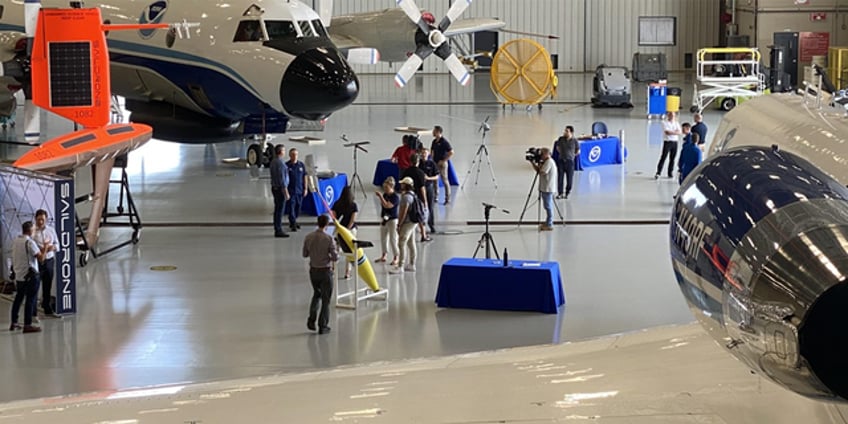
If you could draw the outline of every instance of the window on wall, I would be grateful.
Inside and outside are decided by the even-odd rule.
[[[650,46],[674,46],[676,43],[676,17],[639,17],[639,45]]]

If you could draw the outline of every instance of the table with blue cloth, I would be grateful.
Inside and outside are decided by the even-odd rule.
[[[575,164],[575,170],[583,170],[584,168],[612,164],[622,164],[624,157],[621,140],[613,135],[605,138],[585,140],[580,140],[580,152],[579,159]]]
[[[349,181],[345,173],[338,173],[335,177],[329,178],[319,178],[318,183],[318,192],[311,193],[304,199],[301,210],[301,215],[314,216],[328,212],[319,195],[323,195],[325,199],[330,206],[340,197],[342,191]]]
[[[504,267],[502,260],[488,259],[452,258],[443,264],[436,297],[436,304],[440,307],[493,310],[534,311],[553,314],[557,313],[559,306],[565,305],[565,297],[558,263],[521,260],[509,260],[509,267]]]
[[[399,180],[399,169],[396,163],[392,162],[391,159],[379,160],[374,174],[373,185],[380,187],[387,177],[392,176],[398,184]],[[451,161],[449,159],[448,164],[448,176],[451,186],[458,186],[459,184],[457,176]],[[439,187],[443,186],[441,179],[438,180]]]

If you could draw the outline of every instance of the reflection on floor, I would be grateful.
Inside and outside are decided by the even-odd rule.
[[[635,109],[595,109],[579,104],[553,104],[540,110],[506,109],[492,103],[391,105],[392,98],[369,93],[360,103],[334,115],[323,133],[311,134],[327,139],[326,146],[310,147],[289,142],[287,135],[276,139],[315,157],[322,168],[353,174],[352,151],[341,147],[340,136],[372,142],[368,153],[359,157],[359,173],[370,188],[367,200],[359,192],[361,239],[378,240],[378,208],[370,185],[377,160],[389,157],[401,138],[392,127],[443,125],[457,153],[453,161],[465,189],[454,188],[452,204],[436,208],[438,233],[433,242],[422,244],[417,273],[391,277],[381,265],[376,267],[379,280],[391,289],[389,302],[373,302],[357,312],[334,310],[325,349],[315,350],[304,324],[310,292],[305,261],[300,256],[301,241],[315,217],[301,217],[304,229],[289,239],[272,239],[270,224],[272,203],[267,172],[221,162],[226,158],[243,157],[246,146],[242,141],[212,145],[189,145],[152,141],[130,157],[130,182],[144,222],[140,244],[107,255],[78,270],[80,314],[60,321],[44,321],[44,334],[0,334],[0,380],[16,383],[0,385],[0,401],[157,384],[220,379],[397,359],[422,357],[583,339],[692,320],[680,296],[669,266],[666,222],[677,183],[669,179],[652,179],[661,147],[659,121],[646,121],[643,88],[638,88]],[[441,263],[452,257],[472,255],[483,228],[466,224],[483,219],[481,202],[494,203],[512,213],[493,213],[493,233],[500,249],[508,248],[512,258],[560,261],[568,305],[557,315],[437,309],[433,302]],[[550,233],[536,232],[537,204],[523,212],[533,174],[523,155],[528,146],[549,146],[565,125],[574,125],[579,133],[589,132],[592,121],[604,120],[613,133],[623,132],[628,153],[626,164],[591,168],[578,173],[573,197],[558,204],[568,224]],[[477,128],[487,116],[492,128],[486,139],[497,189],[485,161],[478,182],[467,175],[482,137]],[[50,118],[45,131],[52,136],[72,128],[68,122]],[[104,229],[105,242],[127,238],[128,229]],[[562,93],[585,91],[586,77],[560,87]],[[3,145],[0,154],[14,159],[24,148]],[[714,130],[721,114],[709,111],[705,121]],[[79,173],[78,194],[87,189],[87,174]],[[10,303],[0,301],[0,316],[8,317]],[[157,265],[175,265],[172,272],[151,271]],[[451,98],[426,98],[432,103],[449,102]],[[441,76],[424,76],[425,81],[440,81]],[[522,214],[526,225],[513,225]]]

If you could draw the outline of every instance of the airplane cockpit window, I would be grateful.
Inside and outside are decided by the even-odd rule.
[[[304,37],[315,37],[316,35],[313,30],[309,22],[310,21],[298,21],[302,33]]]
[[[246,20],[240,22],[233,41],[236,42],[245,42],[262,41],[262,33],[260,23],[258,20]]]
[[[298,36],[295,26],[292,21],[265,21],[266,28],[270,40],[288,39],[292,39]]]
[[[312,20],[312,25],[314,29],[318,36],[324,37],[328,37],[329,36],[326,30],[326,29],[320,20]]]

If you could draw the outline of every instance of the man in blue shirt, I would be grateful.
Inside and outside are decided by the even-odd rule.
[[[288,190],[290,197],[286,205],[289,221],[291,231],[297,231],[301,226],[296,222],[301,210],[303,198],[308,195],[306,183],[306,168],[303,162],[298,161],[298,153],[297,149],[293,148],[289,152],[289,160],[286,164],[288,175]]]
[[[432,160],[437,164],[442,182],[445,188],[445,205],[449,204],[451,195],[451,188],[448,174],[449,168],[449,161],[453,155],[453,150],[451,145],[447,139],[443,136],[443,128],[440,126],[435,126],[432,133],[434,138],[430,149],[432,153]],[[438,184],[436,184],[436,196],[438,196]]]
[[[694,140],[695,144],[699,146],[702,151],[703,151],[706,141],[707,133],[708,129],[706,125],[702,121],[702,115],[696,113],[692,116],[695,123],[691,129],[692,134],[697,134],[697,140]]]
[[[693,139],[693,133],[690,132],[690,124],[685,122],[682,126],[684,143],[682,147],[678,163],[679,181],[681,184],[692,171],[695,168],[699,165],[702,159],[702,153],[700,148],[695,143]]]
[[[285,148],[283,144],[279,144],[274,147],[276,156],[271,162],[270,166],[271,188],[274,200],[273,226],[274,224],[275,237],[282,238],[286,238],[290,236],[283,231],[282,224],[283,212],[286,201],[289,197],[288,187],[289,183],[287,168],[283,160],[285,153]]]

